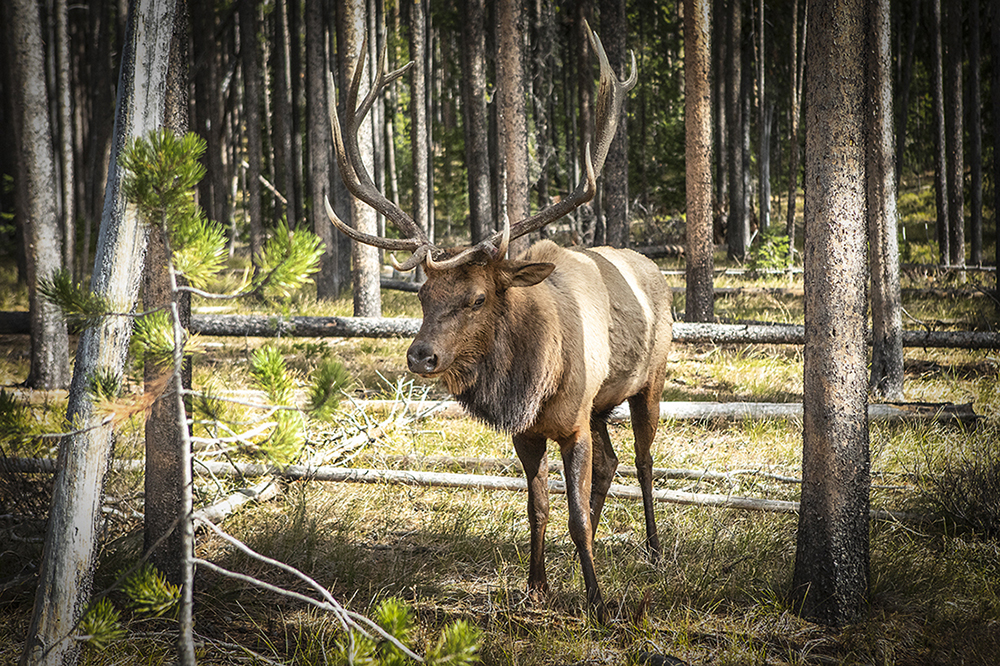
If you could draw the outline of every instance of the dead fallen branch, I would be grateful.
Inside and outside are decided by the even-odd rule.
[[[804,344],[805,326],[785,324],[721,324],[676,322],[673,328],[673,338],[675,342],[709,344]],[[903,345],[907,347],[930,348],[998,349],[1000,345],[1000,332],[962,331],[923,331],[905,330],[903,334]]]
[[[276,485],[275,478],[287,480],[309,480],[329,482],[379,483],[426,487],[447,487],[497,491],[501,490],[527,492],[526,479],[519,477],[406,470],[393,470],[297,465],[278,467],[252,463],[200,462],[195,469],[196,473],[210,473],[216,476],[267,477],[262,483]],[[780,513],[793,513],[798,511],[798,502],[703,493],[695,493],[666,489],[653,489],[654,498],[659,502]],[[613,484],[607,496],[622,499],[641,500],[641,490],[636,486]],[[922,517],[904,513],[872,509],[871,516],[875,520],[916,521]],[[55,471],[55,460],[30,461],[25,459],[19,464],[24,471]],[[565,494],[565,485],[561,480],[549,479],[550,493]],[[232,504],[239,506],[255,498],[246,493],[247,499],[233,500]],[[142,461],[121,461],[129,465],[140,466]],[[40,468],[31,469],[36,463]]]

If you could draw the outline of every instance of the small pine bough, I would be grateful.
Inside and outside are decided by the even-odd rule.
[[[405,72],[409,65],[387,74],[383,51],[370,93],[357,104],[366,50],[363,46],[346,99],[347,114],[342,127],[333,101],[329,110],[339,168],[350,192],[386,216],[402,235],[400,239],[378,237],[359,232],[338,219],[327,201],[327,211],[334,226],[356,241],[392,251],[412,252],[405,262],[392,261],[399,271],[422,266],[428,277],[419,292],[424,321],[406,356],[411,372],[440,380],[470,413],[499,431],[510,433],[527,477],[531,548],[528,593],[536,600],[544,598],[548,588],[544,559],[544,535],[549,518],[547,440],[557,441],[566,472],[570,533],[580,557],[589,606],[597,620],[606,620],[607,612],[597,580],[592,549],[593,538],[618,461],[607,432],[606,417],[620,402],[629,401],[635,438],[636,465],[644,502],[647,552],[654,561],[660,552],[653,510],[651,445],[655,435],[671,333],[671,291],[654,263],[637,253],[614,248],[564,249],[547,240],[537,243],[518,259],[505,258],[509,242],[569,213],[591,199],[621,113],[623,100],[636,81],[634,55],[631,76],[623,82],[614,74],[599,39],[587,26],[590,41],[599,58],[601,71],[594,146],[585,149],[585,177],[568,197],[513,225],[505,215],[501,230],[479,244],[462,249],[436,248],[412,217],[390,202],[375,186],[362,161],[357,138],[358,129],[380,91]]]

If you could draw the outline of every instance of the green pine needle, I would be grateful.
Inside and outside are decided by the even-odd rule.
[[[334,359],[322,359],[311,375],[311,384],[309,388],[309,400],[307,410],[314,418],[326,419],[339,404],[341,394],[351,383],[350,375],[342,363]]]
[[[58,307],[69,325],[78,330],[95,324],[103,317],[112,311],[110,303],[102,297],[92,293],[85,287],[73,283],[72,278],[68,271],[64,269],[60,269],[49,276],[38,278],[38,292],[47,300]]]
[[[324,246],[316,235],[307,231],[299,230],[294,232],[290,231],[286,221],[282,220],[264,247],[260,259],[260,273],[253,286],[263,286],[264,295],[275,297],[290,298],[292,294],[303,286],[311,275],[317,273]]]
[[[79,629],[87,645],[97,650],[103,650],[125,635],[125,631],[121,626],[119,613],[107,598],[102,598],[91,608],[80,623]]]
[[[138,317],[135,321],[131,344],[133,355],[150,359],[157,365],[163,367],[168,366],[174,361],[174,332],[172,319],[166,311],[160,310]],[[182,345],[188,336],[182,334]]]
[[[426,663],[430,665],[441,665],[464,666],[478,662],[482,636],[481,629],[465,620],[459,620],[450,624],[444,628],[437,643],[426,655]]]
[[[180,598],[180,588],[168,582],[156,568],[147,562],[143,565],[123,583],[123,591],[129,599],[132,607],[138,614],[150,617],[159,617],[175,612]]]

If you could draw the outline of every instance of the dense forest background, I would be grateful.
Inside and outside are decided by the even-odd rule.
[[[306,224],[327,241],[331,257],[318,280],[319,296],[334,296],[350,283],[348,241],[333,235],[322,213],[321,197],[329,186],[335,207],[349,217],[350,204],[333,160],[324,71],[332,71],[342,105],[347,74],[341,53],[348,10],[364,8],[373,58],[386,45],[391,69],[422,53],[422,91],[417,95],[410,75],[390,87],[384,104],[372,112],[376,184],[404,209],[425,205],[414,189],[429,193],[425,220],[435,238],[458,243],[477,237],[476,211],[470,209],[469,117],[487,113],[491,216],[495,221],[503,195],[495,90],[499,27],[496,3],[471,0],[424,0],[416,3],[249,0],[245,2],[197,2],[187,5],[188,127],[208,142],[200,201],[210,217],[228,224],[235,253],[256,252],[261,238],[285,216],[293,228]],[[683,243],[685,206],[683,33],[681,2],[572,1],[519,3],[524,62],[531,207],[540,207],[572,190],[581,174],[582,144],[588,137],[596,66],[580,26],[586,17],[606,42],[617,71],[615,44],[635,52],[640,77],[627,105],[627,243],[644,246]],[[793,232],[795,199],[787,195],[801,185],[802,99],[805,3],[798,0],[714,0],[712,21],[713,201],[717,242],[729,226],[750,235],[728,243],[731,258],[742,259],[748,246],[771,227]],[[995,177],[982,166],[991,164],[994,144],[992,92],[997,46],[990,3],[950,2],[942,15],[940,0],[896,0],[891,5],[897,171],[903,188],[938,183],[948,165],[941,148],[956,156],[962,177],[958,205],[966,213],[959,247],[949,249],[946,211],[939,205],[939,219],[925,222],[940,244],[937,256],[909,256],[903,244],[903,261],[994,262],[983,253],[983,213],[985,205],[990,242]],[[103,202],[126,3],[105,0],[76,4],[55,0],[39,4],[45,48],[45,72],[65,262],[78,280],[88,279]],[[17,257],[24,273],[23,208],[16,195],[20,162],[11,123],[20,98],[11,78],[13,49],[0,50],[0,146],[2,251]],[[623,244],[606,234],[605,204],[601,196],[558,230],[568,232],[568,242]],[[482,28],[484,70],[465,69],[472,27]],[[417,98],[423,104],[428,128],[410,138]],[[742,182],[744,207],[732,205],[731,183]],[[425,177],[418,165],[425,153],[429,168]],[[736,100],[726,100],[726,86],[739,92]],[[946,118],[952,135],[941,136]]]

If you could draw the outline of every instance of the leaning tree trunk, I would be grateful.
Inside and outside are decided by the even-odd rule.
[[[58,309],[38,292],[38,280],[49,278],[62,266],[62,231],[59,217],[56,166],[53,160],[52,130],[48,113],[48,98],[45,83],[45,55],[38,6],[32,2],[15,2],[6,13],[12,43],[14,95],[13,111],[14,132],[20,182],[16,192],[19,199],[18,212],[23,215],[22,226],[28,285],[31,323],[31,363],[26,385],[41,389],[64,388],[69,382],[69,345],[66,326]]]
[[[806,90],[806,195],[805,284],[806,340],[804,351],[803,432],[803,472],[793,591],[798,610],[805,618],[839,627],[860,617],[867,597],[869,566],[869,464],[867,414],[865,320],[865,218],[863,107],[864,91],[863,60],[865,0],[809,0],[809,61]]]
[[[903,400],[902,312],[898,247],[895,168],[893,164],[894,150],[891,61],[891,36],[889,0],[872,1],[878,8],[871,11],[872,21],[867,32],[869,37],[866,98],[871,108],[865,115],[867,203],[867,219],[870,257],[872,325],[873,332],[871,366],[869,386],[874,395],[893,401]]]
[[[79,428],[61,441],[58,468],[34,610],[22,658],[22,665],[74,663],[80,643],[69,639],[89,603],[100,524],[104,474],[108,471],[112,444],[112,429],[97,412],[89,391],[90,379],[97,371],[121,377],[127,357],[132,320],[122,317],[109,317],[80,335],[66,421]],[[127,209],[120,188],[121,171],[116,161],[127,140],[159,127],[163,120],[163,98],[175,12],[174,4],[152,0],[134,0],[130,3],[119,79],[112,155],[91,289],[127,312],[135,307],[146,244],[146,229],[141,225],[133,209]]]
[[[711,85],[709,77],[709,68],[711,24],[711,0],[685,0],[684,7],[685,129],[686,133],[685,161],[686,167],[686,320],[690,322],[711,322],[714,316],[712,198],[711,157]]]

